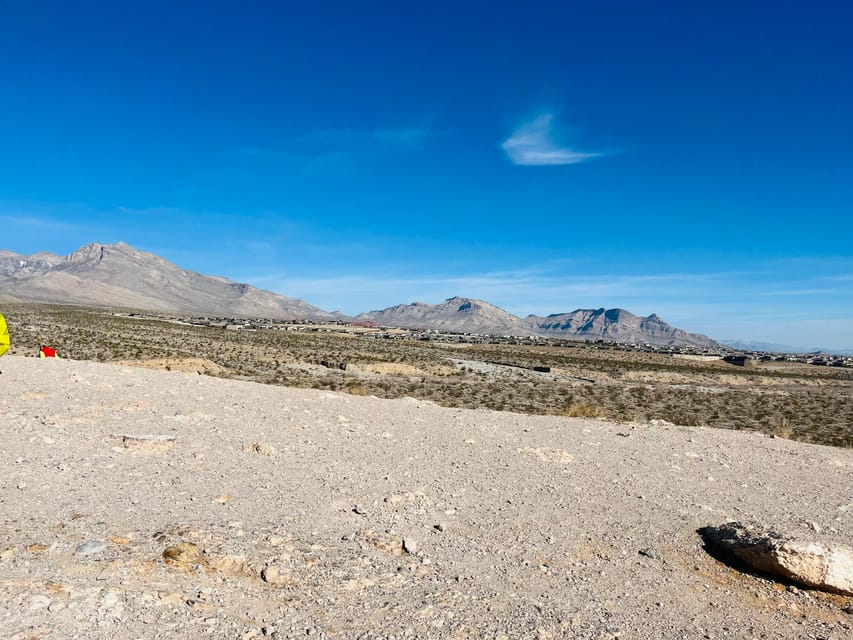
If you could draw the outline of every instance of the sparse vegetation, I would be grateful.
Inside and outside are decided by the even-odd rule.
[[[668,355],[596,349],[578,343],[569,348],[514,345],[450,345],[413,340],[385,340],[335,331],[317,332],[265,330],[243,331],[185,325],[163,319],[142,319],[103,310],[61,306],[13,304],[4,306],[13,341],[11,353],[35,356],[41,343],[52,345],[66,358],[97,361],[137,361],[157,359],[158,366],[179,370],[182,362],[199,358],[212,364],[208,371],[217,375],[282,385],[333,390],[389,398],[407,396],[430,400],[446,406],[602,418],[620,421],[644,421],[659,419],[686,426],[700,425],[758,431],[798,440],[840,446],[853,446],[853,370],[791,363],[770,363],[750,368],[680,359]],[[320,362],[348,364],[346,370],[325,367]],[[530,371],[533,366],[550,366],[550,374]]]

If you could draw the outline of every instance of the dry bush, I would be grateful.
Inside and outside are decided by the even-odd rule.
[[[570,405],[560,412],[560,415],[571,417],[595,417],[599,416],[599,412],[597,408],[589,404],[581,403],[576,403]]]

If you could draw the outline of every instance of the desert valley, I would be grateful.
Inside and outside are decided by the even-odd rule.
[[[386,1],[106,2],[0,2],[0,567],[0,640],[853,640],[853,234],[851,160],[853,97],[849,3],[419,2]]]
[[[314,308],[296,300],[289,319],[203,313],[210,309],[57,304],[56,289],[7,255],[7,315],[13,347],[0,362],[4,387],[0,445],[8,478],[1,491],[0,623],[7,638],[449,638],[847,638],[853,634],[853,572],[845,573],[853,524],[853,392],[853,369],[777,359],[723,358],[735,352],[711,340],[620,311],[588,314],[584,322],[612,335],[571,340],[528,329],[481,300],[451,299],[443,305],[416,304],[350,319],[328,313],[298,320],[293,316]],[[138,301],[139,282],[180,283],[171,290],[185,301],[205,286],[208,305],[226,288],[232,308],[267,294],[242,285],[182,275],[125,246],[84,250],[86,270],[76,257],[50,264],[65,264],[80,293],[119,285],[127,292],[117,299]],[[782,552],[781,560],[750,566],[716,545],[731,521],[757,537],[743,548]],[[817,580],[783,567],[802,547],[822,567]],[[113,268],[110,251],[138,265],[92,285],[86,269]],[[513,330],[452,332],[455,317]],[[41,344],[53,345],[63,359],[36,359]],[[565,314],[551,324],[579,327]],[[400,321],[410,306],[421,320]],[[648,343],[636,340],[652,326]]]

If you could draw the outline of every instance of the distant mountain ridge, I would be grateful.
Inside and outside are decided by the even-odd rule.
[[[190,313],[204,315],[258,317],[278,319],[332,319],[334,315],[300,300],[291,298],[216,276],[208,276],[185,270],[154,254],[140,251],[124,243],[113,244],[89,244],[64,257],[49,252],[25,256],[8,251],[0,251],[0,300],[27,302],[39,302],[134,308],[145,310]]]
[[[484,301],[454,296],[436,305],[418,302],[407,305],[399,305],[359,315],[356,319],[391,326],[496,335],[527,336],[542,336],[582,340],[602,339],[616,342],[690,346],[716,348],[722,346],[707,336],[687,332],[670,325],[655,314],[645,317],[637,316],[623,309],[578,309],[569,313],[554,314],[544,317],[532,315],[520,318]]]
[[[0,249],[0,301],[53,303],[125,308],[198,315],[287,319],[329,320],[343,318],[340,314],[327,312],[306,302],[217,276],[208,276],[183,269],[160,257],[120,242],[115,244],[89,244],[65,256],[44,252],[26,256]],[[471,298],[454,297],[437,304],[419,302],[398,305],[362,314],[356,319],[394,327],[506,336],[538,336],[585,340],[601,339],[618,342],[692,346],[714,348],[722,346],[710,338],[673,327],[654,314],[642,318],[622,309],[583,309],[541,317],[533,315],[521,318],[487,302]]]
[[[368,312],[357,316],[358,320],[375,322],[382,325],[416,329],[431,329],[463,333],[477,333],[482,334],[532,336],[538,333],[532,329],[524,326],[519,318],[495,306],[480,300],[457,297],[453,297],[435,305],[422,302],[417,302],[406,305],[401,304],[381,310]]]
[[[528,316],[524,321],[540,334],[552,337],[569,337],[586,340],[601,339],[617,342],[658,344],[669,345],[689,345],[713,348],[721,346],[715,341],[704,335],[687,332],[674,327],[655,314],[644,317],[635,315],[623,309],[616,308],[612,309],[599,308],[599,309],[580,309],[567,313],[550,315],[546,317]]]

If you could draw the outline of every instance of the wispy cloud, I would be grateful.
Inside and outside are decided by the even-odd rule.
[[[393,128],[352,128],[318,129],[306,132],[294,137],[277,147],[243,147],[235,150],[236,167],[229,167],[228,171],[234,170],[244,172],[244,177],[252,178],[254,170],[265,167],[280,170],[284,165],[303,173],[312,173],[348,169],[357,163],[392,154],[399,154],[422,150],[434,132],[429,125]]]
[[[555,141],[552,126],[553,117],[552,113],[547,113],[523,124],[517,129],[501,145],[510,161],[516,165],[538,166],[576,164],[581,163],[601,155],[600,153],[582,152],[560,145]]]
[[[317,130],[305,133],[297,138],[296,142],[311,145],[316,145],[325,149],[357,149],[387,146],[402,148],[418,148],[427,140],[431,131],[429,126],[412,126],[410,127],[388,128],[345,128]]]
[[[824,279],[830,281],[845,282],[849,282],[853,281],[853,274],[841,274],[833,276],[828,276]]]
[[[412,128],[388,129],[381,129],[374,132],[374,137],[379,141],[391,144],[410,147],[415,147],[419,146],[425,142],[430,132],[429,127],[410,127]]]
[[[156,217],[172,217],[182,215],[186,215],[186,212],[176,207],[160,206],[144,207],[140,208],[136,207],[129,207],[120,205],[114,210],[118,213],[123,215],[147,217],[151,216]]]
[[[65,230],[75,228],[75,226],[69,223],[48,218],[32,216],[4,215],[0,215],[0,222],[21,227],[25,227],[48,230]]]

